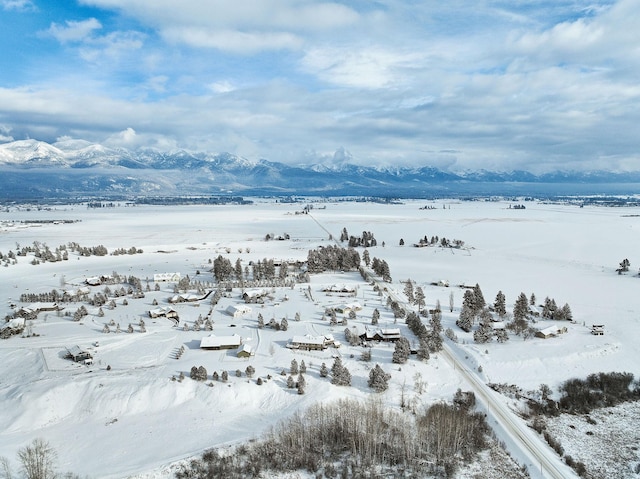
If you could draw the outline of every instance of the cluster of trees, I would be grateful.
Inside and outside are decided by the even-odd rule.
[[[391,282],[392,280],[388,263],[384,260],[379,259],[374,257],[371,262],[371,268],[374,272],[378,276],[382,277],[383,281],[387,282]]]
[[[346,228],[343,228],[340,239],[341,242],[348,241],[348,246],[351,247],[365,247],[365,248],[377,246],[377,241],[374,236],[372,232],[368,231],[363,231],[361,236],[349,235]]]
[[[565,381],[559,388],[561,396],[558,402],[558,411],[575,414],[588,414],[592,409],[613,406],[623,402],[640,399],[640,382],[634,382],[634,374],[626,372],[615,372],[607,373],[602,372],[591,374],[584,380],[576,378]]]
[[[477,283],[473,289],[466,289],[464,294],[462,307],[456,325],[466,332],[470,332],[478,316],[485,311],[486,303],[480,287]]]
[[[361,261],[359,253],[353,248],[344,248],[337,246],[332,245],[324,247],[320,247],[316,249],[308,251],[307,258],[307,262],[308,272],[312,274],[328,271],[350,271],[357,270]]]
[[[419,312],[422,312],[422,308],[426,305],[424,292],[421,286],[418,286],[414,288],[412,279],[408,279],[405,283],[404,293],[409,303],[418,306]],[[441,308],[437,307],[435,308],[438,310]]]
[[[298,412],[275,427],[261,439],[238,447],[233,454],[212,450],[182,466],[176,474],[177,479],[202,479],[212,477],[226,477],[230,479],[271,475],[275,472],[289,472],[303,469],[324,477],[369,477],[372,469],[382,476],[389,475],[407,477],[441,476],[452,477],[461,461],[469,461],[487,446],[488,427],[483,416],[466,408],[442,403],[436,404],[416,415],[407,415],[383,406],[381,401],[374,399],[364,402],[343,398],[331,404],[319,403],[303,412]]]
[[[131,247],[127,249],[125,248],[118,248],[114,250],[111,254],[115,256],[122,255],[127,255],[142,254],[143,250],[139,248],[135,247]]]
[[[572,321],[573,317],[571,309],[568,303],[565,303],[560,309],[553,298],[546,297],[544,302],[542,311],[541,316],[546,319],[565,320]]]
[[[104,245],[100,245],[88,247],[84,247],[74,242],[68,244],[69,251],[75,252],[81,256],[104,256],[108,255],[108,250]]]
[[[201,365],[202,366],[196,367],[197,366],[192,366],[190,372],[190,378],[194,380],[201,381],[206,381],[208,377],[207,371],[205,367]]]
[[[422,238],[420,238],[417,244],[420,246],[436,246],[452,248],[462,248],[466,242],[456,239],[451,240],[444,237],[440,238],[437,236],[433,236],[429,239],[430,238],[426,235]],[[404,245],[404,240],[401,240],[401,245]]]
[[[276,330],[287,331],[288,329],[288,322],[287,318],[283,318],[279,323],[274,317],[266,324],[271,328]],[[258,328],[262,330],[265,326],[264,318],[260,312],[258,315]]]
[[[430,329],[426,327],[419,316],[414,312],[410,312],[406,318],[406,323],[408,327],[418,339],[419,343],[417,354],[419,360],[428,360],[431,353],[436,353],[442,349],[442,337],[441,310],[438,308],[433,311],[429,320]]]
[[[492,327],[493,319],[493,315],[488,307],[480,286],[477,284],[471,289],[467,289],[464,294],[463,299],[463,303],[459,317],[456,323],[460,328],[467,332],[471,331],[477,319],[479,327],[474,333],[474,341],[480,343],[484,343],[492,341],[494,337],[500,342],[504,342],[508,340],[508,335],[504,329],[495,329]],[[506,316],[506,306],[504,294],[499,291],[494,302],[493,309],[501,320]],[[514,320],[517,317],[514,311]]]

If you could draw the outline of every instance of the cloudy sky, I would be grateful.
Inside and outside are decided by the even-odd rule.
[[[640,2],[636,0],[355,0],[349,1],[263,0],[0,0],[0,142],[30,138],[51,142],[71,138],[130,148],[147,147],[235,153],[252,160],[265,159],[295,164],[349,161],[358,164],[435,166],[455,170],[484,168],[498,170],[524,169],[535,172],[579,169],[640,170]]]

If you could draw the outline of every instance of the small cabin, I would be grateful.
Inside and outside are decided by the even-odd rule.
[[[594,335],[604,335],[604,325],[597,325],[593,324],[591,328],[591,334]]]
[[[81,362],[87,364],[91,364],[93,358],[91,354],[87,351],[82,349],[78,346],[74,346],[67,349],[67,353],[66,358],[74,361],[75,362]]]

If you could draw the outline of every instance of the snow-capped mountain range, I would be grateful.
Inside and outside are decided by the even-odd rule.
[[[0,145],[0,199],[46,198],[80,196],[151,195],[175,196],[180,195],[226,194],[251,195],[353,195],[407,197],[423,197],[464,194],[537,194],[543,192],[554,194],[635,192],[636,183],[640,183],[640,173],[621,174],[602,171],[590,172],[558,172],[538,176],[525,171],[495,172],[485,170],[456,173],[441,170],[430,166],[385,168],[360,166],[344,161],[333,164],[292,165],[264,160],[252,161],[227,153],[216,154],[178,150],[165,152],[150,148],[134,150],[110,147],[82,140],[63,140],[52,144],[35,140],[20,140]]]

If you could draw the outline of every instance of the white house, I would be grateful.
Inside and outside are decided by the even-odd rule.
[[[200,348],[203,349],[215,350],[230,349],[236,349],[240,347],[242,343],[242,338],[237,334],[230,336],[217,336],[213,334],[201,339]]]
[[[234,318],[238,318],[251,313],[252,309],[248,306],[241,304],[237,305],[231,305],[226,308],[225,312]]]
[[[305,335],[303,336],[294,336],[291,341],[291,342],[287,344],[287,347],[291,349],[314,350],[321,350],[326,349],[329,344],[325,336],[317,336]]]
[[[538,337],[545,339],[556,336],[561,333],[561,329],[556,326],[550,326],[544,329],[540,330],[538,330],[535,334],[535,336]]]
[[[181,276],[179,272],[175,272],[171,273],[158,273],[154,274],[154,282],[179,282],[181,278]]]

